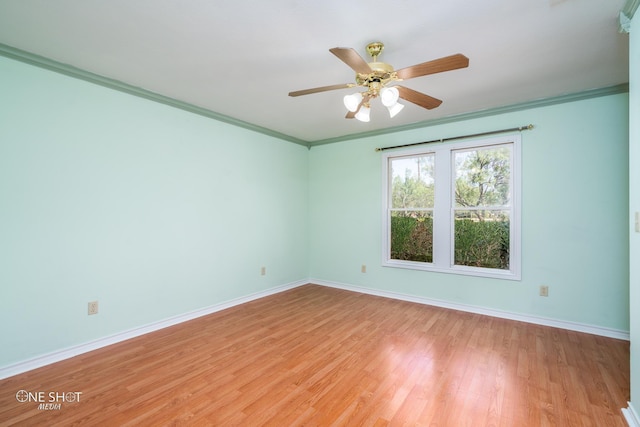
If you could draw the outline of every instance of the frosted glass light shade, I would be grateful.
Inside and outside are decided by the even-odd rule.
[[[390,107],[397,103],[399,96],[399,92],[397,88],[393,87],[383,88],[380,92],[380,96],[382,104],[387,107]]]
[[[355,93],[350,95],[346,95],[343,99],[344,104],[347,109],[351,112],[355,112],[360,104],[363,98],[361,93]]]
[[[391,118],[392,118],[398,114],[404,107],[404,105],[396,102],[394,105],[390,106],[387,107],[388,110]]]
[[[363,105],[355,116],[356,119],[363,122],[369,122],[370,120],[370,108],[366,106]]]

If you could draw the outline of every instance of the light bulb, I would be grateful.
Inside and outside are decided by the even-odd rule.
[[[362,100],[362,94],[360,93],[355,93],[350,95],[346,95],[343,99],[344,104],[347,109],[351,112],[355,112],[360,104]]]
[[[390,87],[388,88],[383,88],[380,92],[380,96],[382,104],[387,107],[390,107],[397,103],[399,96],[399,90],[395,87]]]
[[[363,105],[355,116],[356,119],[363,122],[369,122],[370,120],[370,108],[367,106]]]
[[[399,103],[395,103],[394,105],[390,106],[387,107],[388,110],[391,118],[392,118],[398,114],[404,107],[404,105]]]

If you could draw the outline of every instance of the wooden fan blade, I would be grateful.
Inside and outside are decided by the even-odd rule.
[[[356,110],[357,111],[352,112],[350,111],[346,114],[345,118],[347,119],[351,119],[355,118],[355,116],[359,111],[363,105],[369,101],[371,97],[367,94],[365,94],[361,102],[358,106]]]
[[[370,74],[372,70],[366,61],[352,48],[343,48],[338,47],[330,49],[330,52],[337,56],[341,60],[351,68],[358,73],[363,74]]]
[[[441,100],[402,86],[393,86],[398,89],[399,93],[399,97],[422,107],[428,109],[432,109],[437,107],[443,102]]]
[[[353,84],[336,84],[338,85],[333,85],[314,88],[309,89],[290,92],[288,95],[292,97],[295,97],[310,94],[321,92],[334,90],[353,87]]]
[[[401,69],[396,71],[397,77],[404,80],[417,77],[468,67],[469,63],[469,59],[465,56],[461,54],[457,54],[437,59]]]

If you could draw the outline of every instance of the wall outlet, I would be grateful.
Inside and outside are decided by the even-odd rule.
[[[544,297],[548,297],[549,295],[549,287],[545,285],[541,285],[539,289],[539,295]]]
[[[88,315],[94,315],[98,313],[98,301],[93,301],[88,303]]]
[[[362,273],[366,273],[366,266],[364,263],[361,267],[361,271]]]
[[[264,266],[262,266],[260,272],[261,276],[265,276],[266,274],[266,267]]]

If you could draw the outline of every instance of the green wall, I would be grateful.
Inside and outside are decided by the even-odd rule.
[[[308,275],[307,257],[307,161],[307,148],[83,81],[0,57],[0,367],[241,297],[305,279]],[[87,316],[87,302],[99,300],[100,314]],[[267,275],[260,276],[260,267],[265,266]]]
[[[640,415],[640,233],[635,232],[635,213],[640,211],[640,76],[640,18],[636,12],[633,19],[630,35],[630,94],[629,114],[630,120],[629,137],[630,149],[629,154],[630,176],[630,266],[630,304],[631,316],[630,323],[631,345],[631,401],[636,413]]]
[[[0,368],[196,310],[310,278],[330,282],[584,324],[621,331],[629,331],[629,244],[628,94],[617,94],[314,147],[309,151],[305,147],[66,76],[0,57],[0,314]],[[521,282],[381,267],[381,154],[373,148],[531,124],[536,128],[522,133],[523,190],[522,194],[523,256]],[[100,301],[100,315],[87,317],[87,301]],[[549,298],[537,296],[541,283],[549,286]],[[260,266],[267,266],[267,276],[260,276]],[[360,273],[361,264],[367,264],[367,273]]]
[[[628,172],[628,98],[627,93],[600,97],[385,135],[314,147],[310,157],[310,277],[330,282],[444,301],[625,331],[629,331]],[[376,147],[396,145],[521,126],[534,123],[535,130],[522,132],[522,281],[513,281],[381,267],[382,173],[381,153],[373,151]],[[549,298],[537,296],[541,284],[549,285]],[[367,265],[367,273],[361,273],[361,264]]]

